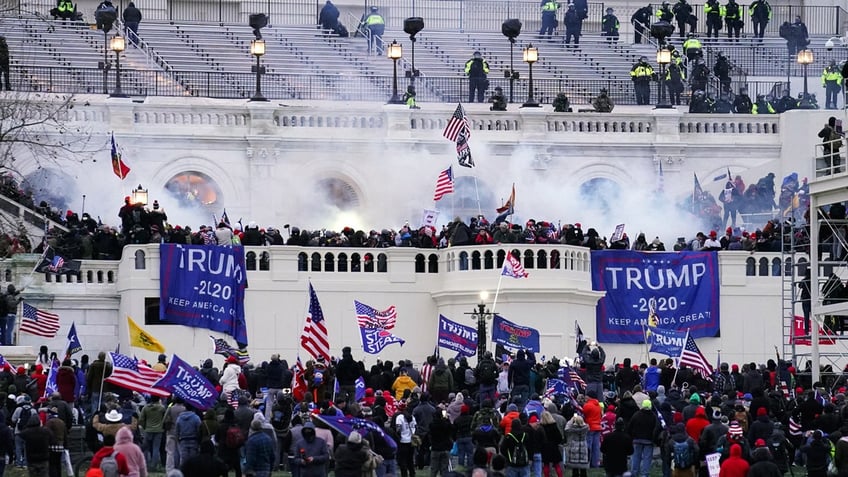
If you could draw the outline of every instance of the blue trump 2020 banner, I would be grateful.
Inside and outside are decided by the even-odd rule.
[[[215,386],[189,364],[174,354],[170,363],[164,375],[155,383],[153,387],[164,389],[171,392],[176,396],[200,410],[205,410],[214,406],[219,396]]]
[[[492,338],[495,343],[499,343],[509,348],[530,350],[536,353],[540,352],[540,340],[538,330],[528,327],[518,325],[507,320],[499,315],[495,314],[492,327]]]
[[[243,247],[215,246],[197,246],[170,244],[160,244],[160,320],[170,323],[210,329],[230,335],[242,346],[248,345],[244,307],[244,297],[247,284]]]
[[[718,259],[716,252],[684,252],[666,253],[611,250],[591,252],[593,290],[607,293],[597,304],[597,341],[612,343],[640,343],[644,341],[643,326],[647,319],[651,303],[654,303],[659,328],[683,331],[688,330],[693,338],[716,337],[720,332],[719,309],[719,282]]]
[[[667,355],[671,357],[679,357],[682,353],[682,349],[685,344],[686,338],[686,331],[681,331],[670,329],[655,328],[650,326],[646,328],[646,334],[650,347],[649,351]]]
[[[475,355],[477,348],[478,334],[477,330],[472,327],[461,325],[451,320],[440,314],[439,318],[438,341],[438,346],[455,351],[461,355],[470,357]]]

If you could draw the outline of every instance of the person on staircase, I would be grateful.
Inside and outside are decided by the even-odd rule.
[[[126,28],[125,34],[131,45],[136,45],[139,39],[138,36],[138,31],[139,25],[142,19],[142,13],[131,0],[123,12],[123,21]]]

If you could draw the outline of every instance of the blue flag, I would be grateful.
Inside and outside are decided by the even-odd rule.
[[[355,400],[358,401],[364,399],[366,391],[366,385],[365,381],[362,376],[361,376],[356,379],[355,384]]]
[[[545,397],[568,394],[569,392],[569,383],[563,380],[559,379],[546,379],[546,386]]]
[[[360,328],[363,351],[369,354],[376,354],[382,351],[387,346],[391,344],[398,343],[402,346],[405,342],[403,339],[394,335],[390,332],[382,328]]]
[[[58,387],[56,382],[58,370],[60,364],[58,359],[54,359],[50,368],[46,383],[43,397],[48,398],[54,393],[58,391]]]
[[[199,410],[205,410],[214,406],[219,396],[218,390],[198,371],[188,363],[173,354],[170,364],[164,375],[153,386],[167,390]]]
[[[73,322],[69,330],[67,338],[67,346],[66,355],[69,357],[78,352],[82,351],[82,346],[77,333],[75,326],[75,322]]]
[[[439,347],[443,347],[454,351],[463,356],[475,356],[477,348],[478,333],[475,328],[457,323],[440,314],[437,343]]]
[[[231,335],[241,348],[248,345],[245,317],[244,299],[247,282],[244,251],[243,247],[160,244],[160,320],[164,322],[208,329]]]
[[[339,394],[340,390],[340,388],[339,383],[337,378],[335,378],[334,381],[334,388],[333,392],[334,396]]]
[[[324,423],[332,429],[347,437],[354,429],[361,434],[364,438],[371,433],[375,433],[374,438],[382,437],[386,443],[393,449],[397,449],[397,443],[388,435],[384,431],[381,426],[373,422],[364,419],[341,416],[326,416],[315,414],[311,417]]]
[[[538,330],[529,327],[518,325],[495,313],[492,328],[492,341],[513,349],[521,349],[530,350],[536,353],[540,353],[540,336]]]
[[[650,351],[666,355],[672,357],[678,357],[682,354],[682,349],[686,341],[686,331],[681,331],[648,326],[646,335],[650,345]]]

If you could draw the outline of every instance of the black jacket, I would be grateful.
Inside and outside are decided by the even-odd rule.
[[[131,2],[125,9],[123,13],[123,19],[125,23],[139,23],[142,19],[142,15],[139,9],[133,5]]]
[[[337,477],[361,477],[363,472],[363,467],[369,458],[368,453],[361,443],[356,444],[352,443],[346,443],[338,446],[334,454],[335,463],[334,472]]]
[[[603,462],[604,468],[608,474],[615,475],[621,475],[629,470],[627,462],[628,457],[634,453],[632,438],[626,433],[622,431],[615,431],[603,438],[601,446],[601,451],[604,456]]]
[[[657,433],[658,419],[652,410],[646,409],[641,409],[635,413],[628,423],[626,429],[628,433],[634,441],[639,440],[654,442]]]

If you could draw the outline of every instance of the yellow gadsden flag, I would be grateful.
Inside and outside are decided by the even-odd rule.
[[[142,348],[151,351],[161,353],[165,353],[165,348],[160,342],[138,326],[131,317],[128,316],[129,331],[130,339],[130,346]]]

